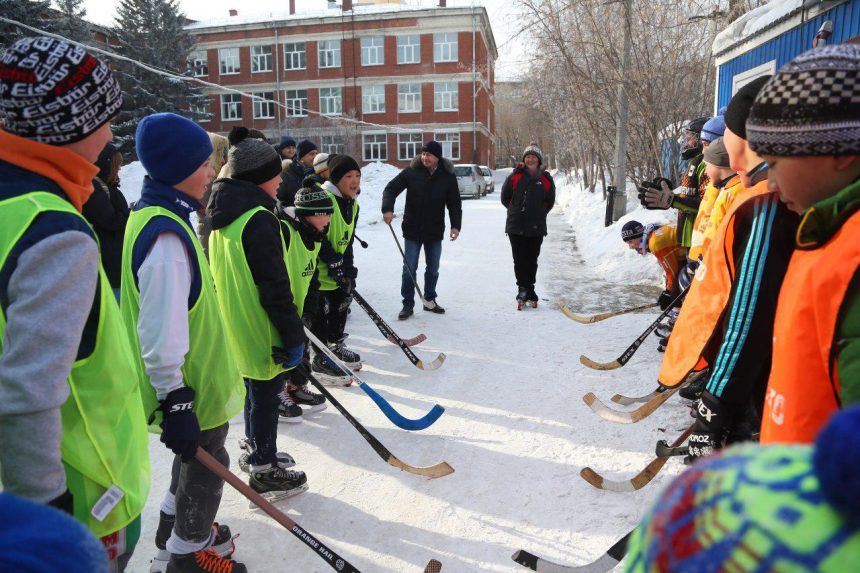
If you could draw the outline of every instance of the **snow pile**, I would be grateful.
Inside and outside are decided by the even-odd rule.
[[[621,239],[621,228],[627,221],[636,220],[645,225],[653,222],[664,223],[673,222],[675,210],[659,211],[645,210],[628,192],[628,213],[617,222],[604,228],[605,205],[600,192],[590,193],[584,190],[579,179],[560,177],[555,180],[557,188],[556,208],[562,211],[575,233],[577,247],[586,265],[602,278],[609,281],[619,283],[653,285],[662,287],[665,283],[664,274],[654,256],[642,256],[630,250]]]
[[[720,53],[766,28],[802,7],[804,0],[774,0],[746,13],[733,22],[716,36],[712,48],[714,54]]]
[[[358,199],[361,207],[361,213],[358,223],[359,229],[369,224],[376,224],[382,220],[381,215],[382,196],[385,186],[402,170],[392,165],[378,162],[368,164],[361,169],[362,174],[361,181],[361,193]],[[395,206],[395,215],[401,217],[405,203],[405,192],[398,197]]]
[[[129,204],[136,202],[140,197],[142,189],[143,181],[146,172],[142,165],[138,160],[122,166],[119,174],[120,180],[120,188],[122,192]]]

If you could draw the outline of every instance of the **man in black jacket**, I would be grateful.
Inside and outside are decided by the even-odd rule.
[[[316,145],[306,138],[297,144],[295,156],[291,159],[283,159],[282,164],[282,180],[277,190],[277,199],[286,206],[294,205],[296,193],[301,189],[305,176],[314,174],[313,163],[314,159],[318,152]]]
[[[401,292],[403,307],[399,315],[399,320],[404,320],[413,314],[414,294],[412,278],[417,268],[420,251],[423,246],[425,257],[424,292],[426,303],[424,310],[440,314],[446,311],[436,303],[436,285],[438,281],[442,242],[445,231],[445,207],[448,209],[451,227],[450,240],[456,240],[460,231],[462,219],[462,207],[456,178],[451,161],[442,158],[442,147],[438,142],[431,140],[422,147],[420,155],[413,160],[410,166],[404,169],[385,186],[382,202],[383,218],[386,224],[391,225],[396,198],[405,189],[407,193],[402,228],[405,245],[405,254],[408,265],[404,264],[402,277]]]

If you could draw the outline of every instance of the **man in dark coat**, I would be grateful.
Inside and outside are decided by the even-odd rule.
[[[536,308],[538,299],[534,286],[536,279],[537,263],[543,239],[547,232],[546,218],[555,201],[555,185],[550,175],[542,169],[542,154],[536,143],[532,142],[523,152],[523,163],[518,165],[504,183],[501,192],[501,203],[507,207],[507,218],[505,230],[510,239],[518,288],[517,300],[520,305],[527,302]]]
[[[282,181],[278,188],[277,193],[278,200],[286,206],[294,206],[295,195],[302,187],[305,176],[314,174],[313,165],[314,159],[318,152],[316,145],[306,138],[297,144],[295,156],[291,159],[282,159]]]
[[[413,160],[410,166],[404,169],[385,186],[382,202],[383,218],[386,224],[391,225],[396,198],[405,189],[407,193],[402,228],[405,245],[405,255],[408,266],[404,264],[401,288],[403,307],[398,318],[404,320],[413,314],[414,301],[413,278],[417,268],[420,251],[423,246],[425,258],[424,291],[426,303],[424,310],[440,314],[446,311],[436,303],[436,285],[438,281],[442,242],[445,231],[445,207],[448,209],[451,227],[450,240],[456,240],[459,235],[462,219],[462,207],[456,178],[451,161],[442,157],[442,147],[438,142],[431,140],[422,147],[420,155]]]

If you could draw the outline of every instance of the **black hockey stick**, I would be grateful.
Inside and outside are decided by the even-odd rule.
[[[671,311],[676,305],[680,303],[689,290],[689,286],[681,292],[645,331],[615,360],[605,363],[597,362],[583,355],[580,356],[580,362],[587,367],[598,370],[609,370],[618,368],[624,366],[652,332]]]
[[[400,346],[401,342],[409,347],[419,344],[428,338],[422,333],[410,339],[402,339],[381,317],[369,304],[362,296],[360,301],[357,291],[353,290],[354,297],[362,308],[368,315],[384,337],[392,343],[396,345]]]
[[[352,292],[354,298],[358,304],[368,315],[383,335],[390,341],[398,345],[409,360],[418,368],[424,370],[434,370],[440,367],[444,362],[446,358],[445,353],[440,353],[431,363],[426,363],[416,356],[409,347],[406,341],[402,340],[356,290]]]
[[[409,266],[405,256],[405,253],[398,238],[397,237],[392,225],[388,223],[389,228],[401,254],[404,264],[409,271],[409,274],[415,288],[424,306],[431,309],[436,307],[435,301],[427,301],[418,285],[417,279],[414,271]]]
[[[403,471],[432,479],[443,477],[455,471],[448,463],[443,461],[429,467],[416,467],[403,462],[395,456],[352,415],[311,373],[305,365],[300,365],[298,369],[299,373],[324,395],[329,402],[334,406],[361,435],[381,458],[390,465]]]
[[[613,545],[597,560],[582,566],[567,566],[548,561],[521,549],[513,554],[512,559],[517,563],[538,573],[607,573],[617,566],[626,555],[628,541],[634,530],[628,533]]]

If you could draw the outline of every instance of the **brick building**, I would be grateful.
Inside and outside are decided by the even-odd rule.
[[[257,18],[242,17],[231,10],[231,16],[217,21],[193,22],[186,27],[197,39],[197,51],[191,55],[192,72],[201,79],[253,94],[254,98],[209,87],[199,109],[213,115],[204,125],[208,130],[224,133],[236,124],[260,129],[275,141],[282,134],[313,139],[324,152],[348,152],[364,162],[383,161],[404,167],[417,153],[422,142],[434,137],[443,144],[446,156],[456,161],[494,165],[494,62],[498,54],[485,8],[458,8],[439,6],[419,8],[378,0],[373,5],[354,5],[345,0],[342,7],[333,4],[323,13],[270,15]],[[372,124],[353,123],[348,118]]]

